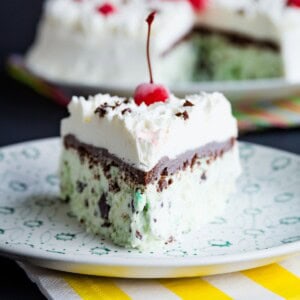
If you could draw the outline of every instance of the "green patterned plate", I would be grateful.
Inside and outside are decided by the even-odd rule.
[[[49,268],[79,273],[109,276],[144,278],[165,277],[179,277],[225,273],[259,266],[281,260],[300,252],[300,158],[296,155],[246,143],[240,143],[240,151],[243,173],[238,181],[236,193],[228,200],[226,212],[207,225],[199,232],[185,235],[184,239],[159,249],[142,251],[124,249],[114,246],[110,242],[87,233],[70,212],[67,204],[61,203],[58,197],[59,182],[57,176],[60,147],[59,138],[54,138],[15,145],[0,149],[0,251],[3,255]]]

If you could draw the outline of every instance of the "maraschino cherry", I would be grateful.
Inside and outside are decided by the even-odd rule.
[[[117,11],[116,7],[112,4],[108,2],[107,2],[97,7],[97,11],[105,16],[111,15],[112,14],[116,12]]]
[[[204,11],[206,9],[208,2],[208,0],[188,0],[192,6],[195,11],[198,12]]]
[[[288,0],[287,3],[288,6],[291,6],[300,8],[300,0]]]
[[[146,20],[148,24],[147,45],[147,59],[150,78],[150,83],[143,83],[137,86],[137,87],[134,94],[134,99],[137,105],[140,105],[143,101],[146,105],[150,105],[157,102],[165,102],[169,97],[169,91],[161,84],[155,84],[153,81],[152,71],[150,57],[150,42],[151,26],[153,21],[155,17],[156,12],[155,11],[151,13],[150,13]]]

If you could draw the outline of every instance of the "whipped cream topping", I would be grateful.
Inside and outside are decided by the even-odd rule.
[[[151,0],[116,0],[108,1],[116,8],[116,12],[105,16],[96,10],[107,1],[101,0],[48,0],[45,5],[44,14],[41,20],[36,39],[26,56],[26,65],[32,72],[49,80],[90,85],[108,85],[112,83],[136,85],[148,79],[147,64],[145,55],[147,32],[147,24],[145,20],[150,11],[154,9],[158,11],[152,28],[151,39],[151,55],[153,63],[154,76],[158,82],[172,82],[185,77],[181,66],[177,62],[183,60],[187,70],[191,69],[186,61],[192,61],[189,54],[193,51],[192,46],[180,45],[170,55],[162,56],[194,26],[194,15],[191,7],[186,0],[171,1]]]
[[[192,57],[192,46],[180,49],[176,46],[173,51],[167,52],[184,36],[189,33],[194,26],[202,26],[236,33],[257,39],[266,40],[277,43],[281,51],[286,80],[297,83],[300,79],[300,62],[298,58],[300,51],[300,8],[287,6],[287,0],[209,0],[207,10],[196,14],[187,0],[109,0],[116,8],[116,12],[106,16],[98,12],[96,8],[108,1],[102,0],[46,0],[44,15],[41,21],[36,41],[26,56],[26,65],[33,72],[48,79],[74,83],[92,85],[117,83],[118,84],[137,84],[147,79],[145,52],[145,43],[147,28],[145,18],[151,10],[156,9],[158,13],[154,22],[151,38],[151,53],[155,78],[159,81],[169,83],[181,81],[181,72],[182,68],[180,63],[186,64],[186,57]],[[128,73],[128,66],[133,66]],[[191,69],[188,64],[186,70]]]
[[[205,25],[213,28],[245,34],[252,37],[260,39],[265,39],[280,43],[282,35],[285,31],[297,28],[300,33],[300,8],[289,6],[287,6],[287,0],[210,0],[207,10],[205,12],[198,15],[198,24]]]
[[[90,36],[97,41],[97,36],[104,35],[112,35],[114,38],[121,34],[133,38],[141,38],[145,40],[147,29],[145,21],[146,17],[151,10],[157,10],[158,13],[153,26],[152,40],[154,49],[161,52],[165,51],[170,47],[181,37],[192,28],[194,23],[193,12],[191,7],[186,0],[172,1],[151,0],[153,1],[133,0],[124,1],[120,0],[113,0],[109,1],[116,8],[116,12],[108,15],[101,14],[96,9],[103,4],[108,2],[104,0],[85,0],[81,1],[67,0],[47,0],[45,8],[45,21],[62,28],[67,28],[72,31],[80,32],[85,36]]]
[[[61,128],[61,135],[73,134],[82,142],[98,147],[107,149],[112,154],[122,159],[126,162],[144,171],[149,171],[165,156],[172,159],[187,151],[196,149],[211,142],[223,142],[237,135],[237,123],[232,115],[229,101],[220,93],[204,94],[187,96],[182,100],[172,95],[165,103],[159,102],[149,106],[142,104],[138,107],[133,100],[101,94],[86,99],[82,97],[74,97],[68,107],[70,116],[62,121]]]

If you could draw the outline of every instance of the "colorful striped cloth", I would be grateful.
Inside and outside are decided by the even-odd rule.
[[[234,113],[238,120],[240,132],[252,131],[274,127],[281,128],[295,127],[300,126],[300,96],[298,97],[292,97],[288,99],[270,101],[242,102],[235,102],[233,106],[234,110]],[[70,101],[70,97],[67,92],[56,86],[50,84],[33,75],[27,71],[23,64],[22,58],[18,56],[12,56],[8,62],[8,71],[12,77],[19,81],[24,83],[29,86],[42,95],[51,99],[64,106]]]
[[[36,283],[42,292],[48,299],[63,300],[116,300],[130,299],[139,300],[157,299],[170,300],[182,299],[191,300],[199,299],[212,300],[222,300],[235,299],[244,300],[248,299],[263,300],[273,300],[286,299],[293,300],[300,299],[300,257],[295,257],[280,263],[254,269],[234,273],[198,278],[168,279],[142,279],[122,279],[97,277],[64,273],[62,272],[48,270],[21,263],[20,264],[32,281]]]

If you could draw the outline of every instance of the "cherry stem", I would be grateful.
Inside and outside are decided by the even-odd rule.
[[[146,21],[148,24],[147,44],[146,48],[147,50],[147,60],[149,72],[150,77],[150,81],[151,85],[153,83],[153,79],[151,63],[150,56],[150,40],[151,30],[151,26],[155,17],[156,11],[154,11],[150,13],[146,20]]]

